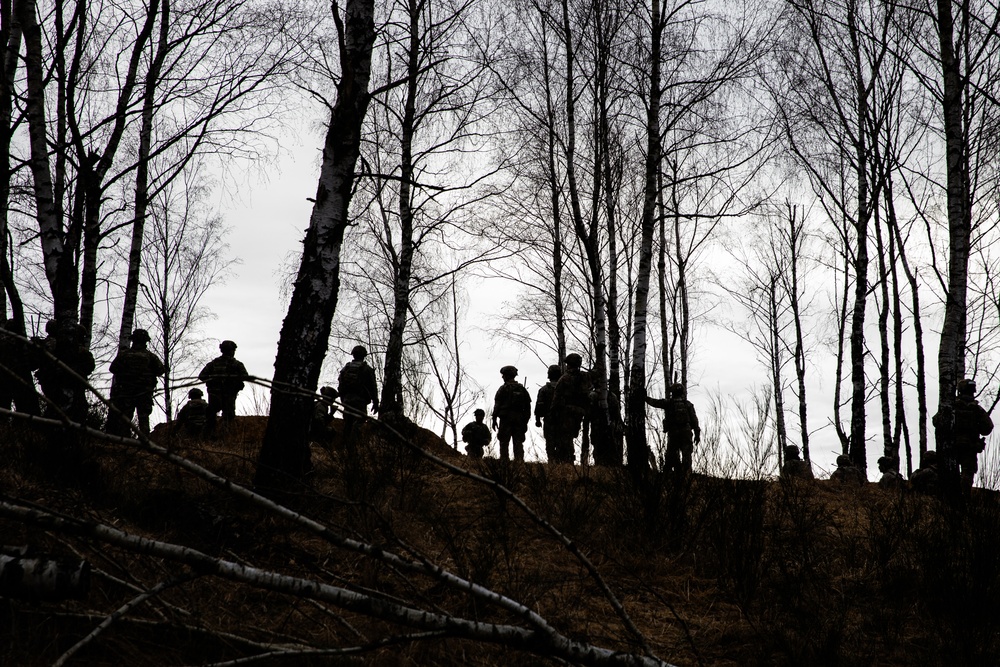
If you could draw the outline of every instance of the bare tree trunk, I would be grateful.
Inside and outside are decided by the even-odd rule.
[[[409,37],[407,51],[407,77],[406,92],[400,130],[400,147],[401,151],[399,197],[400,239],[398,253],[393,253],[394,265],[394,307],[385,356],[384,377],[380,406],[382,416],[403,413],[402,396],[402,364],[404,336],[410,301],[410,284],[414,251],[412,195],[413,166],[412,151],[419,66],[419,33],[420,3],[410,0],[407,5],[409,16]]]
[[[669,318],[673,310],[667,307],[667,265],[666,261],[668,245],[666,231],[666,215],[663,197],[663,174],[662,169],[657,171],[657,219],[656,223],[658,231],[657,264],[657,290],[663,374],[665,391],[669,392],[669,387],[673,380],[674,356],[674,342],[670,334],[670,323]]]
[[[799,216],[796,207],[787,202],[788,235],[787,239],[789,254],[789,277],[787,286],[793,321],[795,340],[793,357],[797,383],[799,425],[803,459],[811,466],[807,409],[806,385],[805,381],[806,371],[805,347],[800,300],[799,274],[802,244],[804,240],[804,216]]]
[[[960,60],[954,47],[955,29],[951,0],[938,0],[936,21],[940,44],[940,60],[943,81],[942,98],[946,162],[946,184],[949,243],[948,283],[944,319],[941,331],[938,359],[939,390],[938,397],[939,406],[951,405],[958,380],[965,376],[966,312],[971,225],[969,170],[963,118],[963,100],[964,94]]]
[[[837,319],[837,339],[836,370],[834,378],[833,422],[841,447],[841,452],[846,455],[849,449],[850,438],[843,425],[841,414],[843,383],[843,374],[845,357],[844,353],[847,323],[847,313],[850,290],[849,271],[848,242],[847,225],[842,230],[844,247],[841,249],[843,262],[842,270],[843,278],[843,287],[839,297]]]
[[[148,42],[151,38],[160,4],[158,0],[153,0],[147,7],[143,22],[130,49],[128,65],[118,92],[115,109],[103,149],[99,152],[87,144],[93,138],[84,136],[79,124],[80,113],[77,107],[77,93],[80,86],[80,71],[84,67],[87,24],[85,11],[78,14],[76,30],[77,38],[66,87],[66,117],[77,156],[78,173],[77,194],[83,196],[82,216],[74,224],[83,232],[83,246],[80,282],[80,306],[79,321],[84,330],[88,345],[92,334],[98,271],[98,249],[103,236],[101,225],[101,211],[105,189],[105,179],[113,164],[125,132],[130,108],[133,104],[133,94],[138,83],[140,65]]]
[[[22,29],[25,48],[25,70],[26,88],[25,113],[28,125],[30,144],[30,163],[44,270],[53,296],[55,314],[72,320],[76,319],[76,291],[74,283],[71,290],[65,288],[65,281],[61,280],[60,267],[71,262],[71,250],[65,246],[61,226],[61,217],[57,211],[47,140],[45,102],[45,67],[42,56],[42,40],[40,28],[36,19],[36,0],[19,0],[14,5],[17,19]]]
[[[868,172],[870,150],[866,127],[869,117],[869,92],[862,74],[856,15],[852,4],[848,9],[848,29],[852,40],[855,72],[856,114],[856,136],[854,140],[855,160],[854,170],[857,181],[857,204],[854,221],[856,244],[854,251],[853,265],[855,277],[853,310],[851,318],[850,347],[852,399],[851,404],[851,425],[848,454],[854,465],[864,472],[867,468],[866,439],[866,408],[865,343],[864,332],[868,287],[868,228],[871,212]]]
[[[877,260],[879,276],[879,292],[881,296],[879,307],[878,322],[880,348],[879,361],[879,400],[882,422],[883,455],[890,456],[899,445],[894,446],[892,423],[892,413],[890,405],[890,356],[889,333],[889,316],[891,305],[889,293],[890,270],[884,258],[893,251],[886,246],[882,231],[882,224],[880,220],[875,221]]]
[[[651,0],[649,99],[646,120],[646,155],[644,173],[644,193],[641,223],[641,238],[638,271],[636,279],[633,330],[633,355],[630,373],[631,384],[627,404],[627,434],[628,466],[634,475],[641,475],[648,470],[648,447],[646,439],[646,415],[644,399],[645,395],[646,373],[648,295],[652,260],[652,244],[655,224],[658,183],[657,174],[660,168],[660,104],[661,94],[660,71],[661,39],[663,24],[659,0]]]
[[[900,241],[895,232],[895,211],[892,203],[891,188],[887,186],[887,226],[889,245],[889,260],[890,276],[892,281],[893,345],[895,385],[895,416],[894,431],[892,439],[893,451],[885,453],[900,460],[900,443],[905,442],[907,471],[911,470],[911,462],[912,456],[909,431],[905,413],[903,370],[903,310],[901,301],[898,266],[903,253]],[[920,312],[914,312],[913,319],[917,321],[920,317]]]
[[[591,293],[591,314],[594,326],[592,334],[593,349],[593,388],[597,395],[597,409],[591,418],[596,420],[596,428],[599,433],[608,433],[608,410],[606,357],[607,351],[606,310],[604,295],[602,261],[598,239],[598,227],[595,220],[588,230],[583,220],[576,174],[576,123],[574,73],[575,53],[569,13],[568,0],[562,0],[562,15],[563,35],[566,53],[566,120],[567,124],[566,165],[572,217],[577,238],[584,248],[589,274]],[[600,163],[596,160],[595,167],[599,168]],[[595,186],[601,182],[597,176]]]
[[[348,0],[342,21],[335,2],[332,8],[341,38],[341,78],[326,137],[316,197],[303,247],[303,254],[287,314],[280,332],[271,397],[271,411],[257,467],[256,482],[266,487],[278,482],[282,476],[299,477],[309,469],[308,430],[312,408],[312,396],[300,392],[315,392],[328,343],[331,321],[336,308],[340,282],[340,255],[348,214],[360,145],[362,123],[368,107],[372,49],[374,41],[374,0]]]
[[[927,449],[927,420],[926,375],[919,288],[917,276],[910,266],[903,243],[898,242],[898,256],[910,288],[913,332],[916,362],[916,376],[915,380],[918,404],[918,453],[921,457]],[[889,220],[894,238],[902,239],[891,196],[887,197],[889,209]],[[907,473],[912,472],[912,456],[908,437],[906,443]],[[892,190],[890,179],[887,190],[890,194]]]
[[[783,362],[781,356],[782,345],[780,335],[780,325],[778,307],[778,277],[776,273],[772,273],[769,280],[768,289],[768,301],[771,344],[771,368],[775,409],[775,430],[778,446],[779,456],[783,456],[784,448],[787,443],[787,434],[784,415],[784,403],[782,370]]]
[[[566,355],[565,310],[563,294],[563,248],[559,182],[556,166],[556,141],[555,114],[553,106],[549,66],[547,55],[544,70],[546,101],[547,141],[547,165],[552,217],[552,258],[554,310],[556,333],[557,363],[562,366]]]
[[[621,333],[618,318],[618,241],[617,198],[621,180],[620,169],[613,169],[611,130],[609,117],[608,82],[608,65],[611,58],[614,32],[604,20],[604,4],[597,8],[596,36],[598,48],[598,59],[599,135],[602,159],[600,168],[602,175],[606,221],[608,252],[608,289],[606,309],[608,328],[608,432],[606,436],[606,445],[595,443],[595,463],[611,465],[621,465],[623,461],[623,434],[621,408]]]
[[[139,286],[145,225],[149,202],[149,163],[156,88],[167,52],[170,21],[170,0],[161,0],[159,32],[156,50],[148,71],[144,87],[136,171],[135,208],[129,257],[118,342],[119,350],[127,349],[130,335],[134,326]],[[163,357],[166,366],[168,337],[165,331],[162,336],[164,340]],[[169,391],[169,364],[164,377],[165,390]],[[167,419],[170,420],[169,401],[167,401]]]
[[[22,301],[13,279],[13,268],[8,258],[9,248],[9,211],[11,190],[10,186],[13,175],[11,167],[11,151],[14,93],[13,84],[18,62],[21,43],[21,30],[19,22],[15,18],[10,0],[0,0],[0,42],[4,50],[0,65],[4,69],[0,78],[0,318],[6,320],[7,304],[11,305],[11,319],[19,323],[20,335],[25,334],[25,321]],[[35,413],[38,406],[36,400]]]

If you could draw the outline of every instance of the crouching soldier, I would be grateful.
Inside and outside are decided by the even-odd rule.
[[[813,480],[814,476],[811,468],[808,462],[801,459],[799,446],[794,445],[787,445],[784,449],[785,460],[780,472],[780,477],[786,479],[793,478],[809,480]]]
[[[831,474],[830,479],[846,486],[863,486],[867,481],[864,472],[859,468],[855,466],[849,456],[842,454],[837,456],[836,463],[837,467]]]
[[[475,421],[469,423],[464,426],[461,432],[463,442],[467,443],[466,450],[469,457],[473,459],[482,459],[485,453],[485,449],[489,444],[492,437],[490,429],[484,422],[485,416],[485,411],[477,408],[474,412]]]
[[[202,436],[206,423],[209,410],[209,403],[203,399],[203,391],[199,388],[192,388],[188,393],[188,400],[178,413],[177,418],[178,425],[188,435],[198,437]]]

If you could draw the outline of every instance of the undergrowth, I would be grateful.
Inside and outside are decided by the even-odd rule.
[[[415,426],[404,435],[421,448],[518,495],[531,510],[526,511],[490,484],[452,474],[368,423],[355,456],[340,448],[313,448],[314,471],[301,487],[289,490],[282,502],[353,539],[431,563],[527,605],[571,637],[630,652],[639,650],[583,561],[560,544],[568,539],[597,572],[659,655],[680,665],[910,665],[989,665],[1000,652],[1000,504],[996,494],[977,490],[965,508],[953,509],[937,499],[874,486],[852,491],[824,481],[737,479],[652,473],[636,478],[619,469],[467,459]],[[0,477],[5,494],[226,558],[484,622],[517,623],[520,619],[446,586],[341,549],[137,449],[11,427],[2,432],[5,466]],[[205,664],[252,655],[262,644],[352,645],[387,632],[382,621],[188,572],[191,578],[134,610],[69,664]],[[2,518],[3,542],[57,555],[92,559],[97,573],[88,599],[54,602],[0,600],[0,653],[23,665],[50,664],[73,642],[142,589],[179,574],[169,563],[65,534],[31,528]],[[373,648],[356,658],[303,658],[294,664],[497,665],[538,664],[539,657],[463,640],[441,638]],[[241,484],[250,485],[262,423],[239,419],[219,441],[195,441],[160,433],[174,450]]]

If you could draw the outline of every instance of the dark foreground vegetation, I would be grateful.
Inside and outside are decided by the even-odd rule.
[[[0,598],[0,663],[7,665],[524,665],[573,663],[536,632],[519,637],[495,628],[533,627],[511,604],[492,604],[440,575],[432,564],[528,607],[560,634],[583,645],[643,655],[648,652],[673,665],[988,665],[1000,652],[1000,498],[977,488],[969,505],[958,512],[929,497],[880,491],[875,485],[851,491],[820,480],[813,484],[695,477],[684,485],[654,474],[636,481],[621,470],[467,460],[424,429],[401,426],[412,448],[374,422],[366,425],[357,460],[348,460],[344,451],[313,448],[314,470],[305,483],[270,499],[323,524],[327,533],[170,461],[180,455],[238,484],[251,483],[265,418],[239,418],[220,441],[190,441],[159,427],[151,439],[171,450],[161,454],[81,436],[79,450],[65,437],[12,425],[2,435],[0,543],[50,557],[88,560],[93,571],[86,598],[53,601]],[[487,624],[481,637],[386,619],[384,609],[393,606]],[[320,597],[322,583],[380,603],[354,609]],[[147,542],[130,542],[113,531],[188,548],[171,555]],[[276,574],[313,582],[295,594],[281,589]],[[421,452],[483,476],[480,480],[454,473]],[[218,561],[241,566],[244,579],[219,573]],[[246,578],[253,567],[268,574],[255,584]],[[387,560],[379,549],[403,557]]]

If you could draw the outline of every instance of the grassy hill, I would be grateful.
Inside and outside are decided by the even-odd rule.
[[[64,663],[68,665],[556,665],[528,612],[537,613],[561,638],[610,650],[642,654],[645,647],[667,663],[683,665],[993,665],[1000,651],[1000,498],[978,489],[966,507],[954,510],[934,498],[876,488],[843,488],[825,480],[808,483],[693,477],[685,482],[655,474],[637,483],[620,470],[468,460],[425,429],[405,424],[395,433],[368,422],[355,460],[338,448],[313,448],[314,471],[304,484],[259,500],[226,486],[222,478],[249,487],[266,418],[243,417],[217,441],[188,440],[160,426],[151,438],[170,453],[13,426],[0,433],[5,463],[1,475],[0,543],[48,556],[86,559],[92,566],[91,590],[83,600],[0,600],[0,665],[50,665],[97,629]],[[476,641],[463,630],[436,630],[388,618],[383,611],[398,608],[418,610],[428,618],[462,618],[476,628],[529,628],[524,636],[497,629]],[[369,606],[338,603],[322,596],[328,590],[345,591]],[[311,581],[299,596],[282,591],[279,582]],[[473,594],[453,578],[481,585],[498,597]],[[239,579],[262,571],[261,583]],[[221,574],[218,561],[235,568]]]

